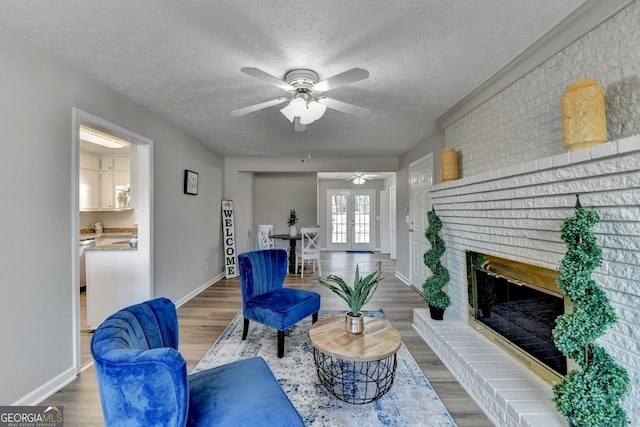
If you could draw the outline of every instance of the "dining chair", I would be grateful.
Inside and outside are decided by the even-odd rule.
[[[246,339],[248,332],[250,320],[272,327],[277,329],[277,357],[282,359],[284,352],[285,330],[301,320],[311,315],[313,324],[317,321],[320,304],[320,294],[308,290],[288,288],[283,287],[284,281],[287,271],[287,251],[281,248],[262,250],[243,253],[238,256],[238,260],[242,295],[242,305],[244,321],[242,340]]]
[[[259,225],[258,230],[258,247],[260,250],[267,249],[271,249],[275,247],[274,242],[272,237],[273,231],[273,225],[272,224],[268,225]]]
[[[311,261],[313,266],[313,271],[314,273],[317,265],[319,275],[321,276],[320,253],[320,245],[321,227],[303,227],[301,230],[301,244],[299,248],[296,248],[295,267],[295,271],[298,271],[299,264],[301,268],[301,278],[305,277],[304,276],[305,261]]]

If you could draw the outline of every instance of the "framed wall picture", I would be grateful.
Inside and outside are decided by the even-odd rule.
[[[198,195],[198,173],[190,170],[185,170],[184,177],[184,193],[191,195]]]

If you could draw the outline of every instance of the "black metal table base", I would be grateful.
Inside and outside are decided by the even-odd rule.
[[[397,364],[396,355],[380,360],[365,362],[348,361],[332,357],[314,349],[314,358],[318,377],[322,385],[334,396],[346,402],[354,404],[366,404],[378,399],[389,391],[393,383]]]

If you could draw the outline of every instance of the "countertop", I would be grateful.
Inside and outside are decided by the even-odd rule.
[[[132,236],[137,235],[137,232],[109,231],[101,233],[81,233],[79,239],[81,243],[93,239],[95,243],[86,246],[84,250],[88,252],[109,251],[137,251],[137,248],[131,248],[129,241]]]

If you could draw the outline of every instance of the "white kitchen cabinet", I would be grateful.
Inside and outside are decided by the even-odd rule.
[[[99,172],[96,170],[81,168],[79,170],[79,209],[97,209],[100,207],[99,198]]]
[[[101,169],[101,170],[105,171],[109,171],[114,169],[114,159],[111,157],[102,157],[100,161]]]
[[[130,187],[130,156],[108,157],[99,157],[87,152],[80,152],[79,193],[79,206],[80,210],[101,210],[124,209],[129,207],[119,205],[117,196],[119,191],[121,192]]]
[[[113,169],[116,171],[129,171],[130,169],[130,158],[128,157],[114,157],[113,160]]]
[[[79,163],[80,168],[95,170],[100,170],[100,160],[97,156],[84,152],[80,152],[80,156]]]
[[[114,204],[115,196],[114,173],[111,171],[106,171],[102,170],[101,173],[101,208],[111,209],[115,208],[115,202]]]
[[[79,158],[79,209],[83,210],[96,209],[100,208],[100,201],[99,197],[100,181],[99,175],[100,161],[99,157],[82,151]]]
[[[146,264],[140,261],[145,254],[137,250],[113,251],[87,250],[86,255],[86,271],[87,321],[89,329],[96,329],[108,316],[125,307],[151,299],[151,290],[148,279],[149,273],[145,269]]]

